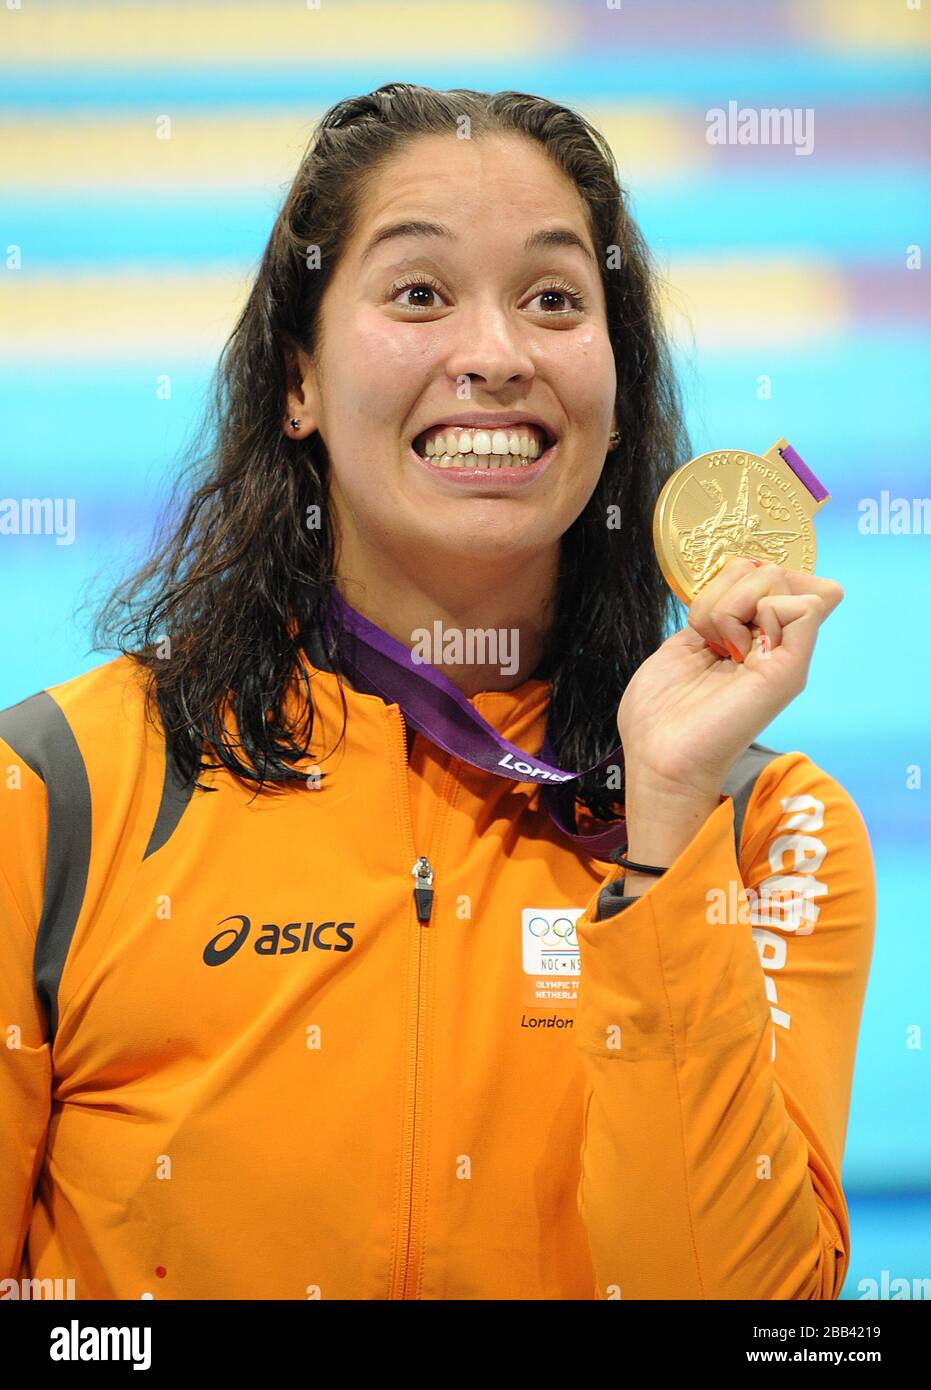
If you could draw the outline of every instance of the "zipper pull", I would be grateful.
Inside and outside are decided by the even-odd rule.
[[[433,885],[434,872],[426,856],[419,856],[412,870],[412,875],[415,879],[414,896],[418,920],[422,924],[429,922],[432,908],[434,890]]]

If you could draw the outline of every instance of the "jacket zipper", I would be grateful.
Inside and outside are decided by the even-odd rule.
[[[429,860],[422,854],[413,866],[412,873],[415,880],[414,895],[415,905],[419,922],[425,925],[429,923],[433,900],[433,886],[434,872]]]
[[[405,1128],[405,1170],[402,1182],[402,1205],[398,1216],[400,1229],[393,1274],[391,1298],[404,1300],[416,1297],[416,1275],[410,1264],[415,1218],[420,1128],[418,1108],[423,1085],[422,1070],[424,1015],[424,933],[429,927],[433,905],[435,870],[426,854],[416,854],[409,791],[409,761],[405,722],[399,710],[396,723],[392,720],[393,726],[400,729],[404,769],[403,801],[408,842],[414,861],[409,872],[414,880],[412,899],[419,928],[417,954],[416,1005],[412,1048],[408,1054],[408,1072],[405,1090],[407,1118]],[[446,790],[451,772],[450,760],[439,793],[439,817],[442,817]],[[434,825],[432,833],[435,840],[438,827]]]

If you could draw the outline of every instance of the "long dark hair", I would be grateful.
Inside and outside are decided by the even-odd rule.
[[[274,225],[246,305],[220,355],[203,418],[174,490],[171,508],[149,560],[113,590],[95,618],[94,651],[117,648],[147,669],[147,710],[156,699],[170,753],[186,780],[219,765],[257,788],[306,778],[292,766],[307,754],[313,719],[311,689],[301,658],[334,582],[332,537],[326,507],[327,452],[318,432],[301,441],[288,440],[281,429],[298,346],[313,356],[322,297],[353,227],[362,190],[379,167],[419,135],[458,132],[467,119],[472,139],[490,133],[518,133],[539,142],[582,195],[601,269],[617,377],[616,417],[620,438],[585,509],[562,537],[554,620],[542,661],[552,678],[547,730],[559,766],[576,769],[593,765],[617,744],[616,710],[633,671],[662,643],[679,611],[659,572],[652,544],[652,508],[666,476],[688,457],[689,444],[658,302],[656,273],[617,176],[612,152],[602,135],[572,109],[520,92],[441,91],[393,82],[369,94],[338,101],[317,125]],[[624,795],[599,777],[582,779],[578,799],[599,819],[612,819]],[[319,508],[320,526],[308,526],[309,508]],[[301,717],[295,722],[291,697],[297,687]],[[227,715],[234,715],[237,738],[231,737]],[[307,273],[312,252],[320,268]]]

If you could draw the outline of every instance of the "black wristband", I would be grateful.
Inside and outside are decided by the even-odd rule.
[[[632,871],[659,876],[665,873],[667,869],[654,866],[641,864],[629,861],[619,854],[614,854],[614,861],[620,866]]]

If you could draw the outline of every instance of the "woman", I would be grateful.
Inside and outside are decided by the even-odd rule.
[[[104,610],[102,632],[119,633],[122,656],[0,715],[8,801],[0,850],[3,935],[3,1275],[75,1278],[77,1298],[830,1299],[838,1296],[849,1259],[849,1225],[840,1174],[856,1039],[871,950],[875,893],[868,835],[849,794],[803,753],[770,750],[752,740],[803,689],[817,629],[843,595],[834,581],[733,557],[699,595],[680,630],[652,549],[651,516],[659,486],[689,456],[648,260],[602,138],[571,110],[519,93],[442,92],[394,84],[331,109],[302,161],[221,364],[203,471],[166,543]],[[412,653],[520,754],[585,774],[571,796],[580,835],[626,820],[628,869],[567,837],[548,813],[539,784],[486,772],[409,727],[399,704],[348,678],[347,607]],[[502,636],[503,653],[468,645],[474,634]],[[602,766],[621,736],[624,766]]]

